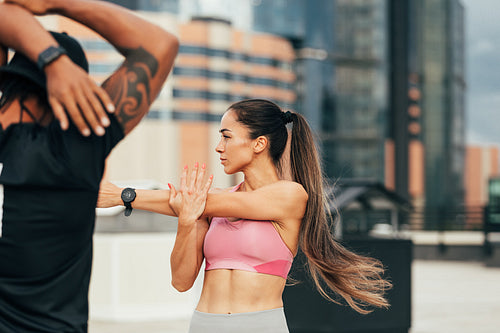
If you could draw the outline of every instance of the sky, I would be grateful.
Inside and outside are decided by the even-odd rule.
[[[467,85],[466,108],[466,138],[468,144],[491,144],[500,145],[500,19],[498,15],[500,11],[500,0],[462,0],[466,14],[466,81]]]

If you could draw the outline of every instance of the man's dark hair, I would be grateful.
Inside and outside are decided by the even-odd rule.
[[[48,100],[46,89],[46,77],[44,72],[33,62],[20,52],[16,52],[8,64],[0,67],[0,108],[4,107],[16,99],[23,101],[29,97],[37,97],[39,105],[46,111],[51,109]],[[79,42],[74,38],[65,33],[62,33],[50,31],[50,33],[62,48],[66,49],[66,53],[72,61],[88,73],[89,69],[89,65],[83,49]]]
[[[29,97],[36,97],[40,106],[47,110],[50,110],[50,106],[48,102],[47,94],[45,89],[34,83],[30,80],[21,76],[9,73],[0,73],[0,109],[9,104],[14,100],[23,100]]]

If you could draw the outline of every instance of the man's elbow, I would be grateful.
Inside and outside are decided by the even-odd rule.
[[[180,43],[179,39],[175,36],[173,35],[172,34],[169,42],[170,44],[170,48],[175,51],[176,55],[177,54],[179,49]]]
[[[168,60],[168,58],[172,58],[176,56],[178,53],[180,42],[178,38],[174,35],[170,33],[165,31],[165,33],[163,37],[162,36],[162,41],[160,45],[157,46],[162,48],[161,52],[164,56],[164,60]]]

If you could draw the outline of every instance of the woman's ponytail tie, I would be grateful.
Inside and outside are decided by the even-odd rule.
[[[286,111],[281,114],[282,119],[285,125],[286,124],[293,122],[293,115],[290,111]]]

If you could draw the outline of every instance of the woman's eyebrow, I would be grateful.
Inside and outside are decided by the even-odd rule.
[[[218,132],[222,133],[227,132],[231,132],[231,130],[227,129],[222,129]]]

